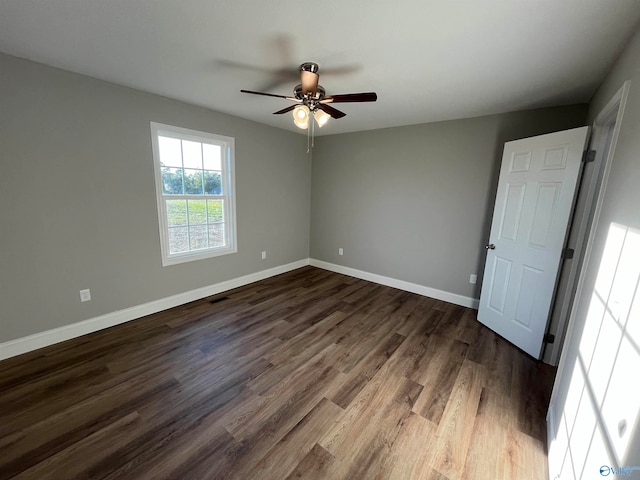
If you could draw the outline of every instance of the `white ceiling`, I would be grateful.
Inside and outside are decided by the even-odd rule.
[[[105,80],[170,97],[263,123],[297,132],[289,115],[277,116],[271,113],[289,105],[288,100],[242,94],[239,89],[262,90],[289,95],[298,80],[295,73],[300,62],[315,61],[320,65],[320,82],[329,94],[376,91],[379,99],[376,103],[334,105],[348,114],[344,119],[330,121],[318,134],[339,133],[467,117],[546,106],[587,102],[640,21],[640,0],[383,0],[228,0],[0,0],[0,51]],[[337,74],[322,73],[336,68]]]

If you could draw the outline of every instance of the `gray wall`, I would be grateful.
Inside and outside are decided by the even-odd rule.
[[[503,147],[506,141],[582,126],[586,121],[587,105],[575,105],[403,127],[322,137],[317,140],[313,156],[311,226],[311,258],[362,270],[478,299],[485,258],[484,244],[488,238]],[[478,274],[478,285],[469,284],[469,274]],[[344,256],[338,256],[338,247],[344,248]]]
[[[306,137],[215,112],[0,54],[0,343],[186,291],[309,257],[310,159],[306,153]],[[235,137],[238,238],[238,254],[162,268],[151,149],[150,120]],[[90,288],[94,300],[80,304],[79,289]],[[268,260],[261,261],[260,251],[268,250]]]
[[[505,141],[583,125],[587,106],[579,105],[317,138],[311,174],[311,156],[305,154],[307,137],[12,57],[0,54],[0,142],[2,146],[0,185],[0,343],[287,263],[311,257],[471,297],[478,297],[480,287],[468,284],[469,273],[482,274],[485,241],[488,236],[502,147]],[[238,254],[162,268],[160,255],[149,125],[150,120],[236,137],[238,237]],[[90,287],[93,301],[80,304],[78,290]],[[268,250],[268,260],[259,259],[261,250]],[[343,258],[337,255],[338,246],[346,249]]]
[[[583,293],[576,300],[576,316],[565,342],[560,368],[554,388],[553,399],[557,415],[555,427],[559,428],[561,417],[575,368],[580,368],[580,360],[588,364],[588,359],[582,358],[579,348],[583,336],[599,336],[600,322],[586,323],[594,290],[595,280],[599,271],[610,225],[615,223],[639,230],[640,224],[640,32],[637,32],[598,90],[590,105],[589,118],[591,123],[626,80],[631,80],[631,86],[603,200],[601,213],[596,225],[591,257],[584,266],[585,272]],[[635,342],[636,354],[632,363],[616,363],[612,371],[621,374],[628,381],[624,397],[639,408],[637,388],[631,385],[637,379],[640,366],[640,327],[640,293],[637,282],[635,288],[635,310],[628,320],[624,337]],[[632,439],[625,456],[619,459],[622,465],[640,465],[640,414],[635,424],[628,424]],[[608,342],[600,347],[603,351],[616,352],[619,345]],[[609,431],[613,439],[618,431]],[[601,411],[599,407],[593,414],[600,415]],[[634,254],[640,257],[640,251]]]

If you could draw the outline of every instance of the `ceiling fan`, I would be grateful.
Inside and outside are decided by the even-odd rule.
[[[282,98],[295,102],[295,104],[273,113],[282,114],[293,112],[294,124],[301,129],[309,129],[311,115],[320,128],[331,118],[339,119],[347,115],[329,104],[338,103],[372,102],[377,100],[377,94],[373,92],[327,95],[325,90],[319,83],[319,66],[312,62],[306,62],[299,66],[301,81],[294,89],[294,96],[289,96],[246,90],[240,90],[244,93]]]

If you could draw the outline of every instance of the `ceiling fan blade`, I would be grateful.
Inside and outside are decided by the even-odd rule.
[[[313,96],[315,95],[317,90],[319,78],[319,74],[309,71],[301,70],[301,82],[303,95],[309,93]]]
[[[335,119],[338,119],[343,117],[346,116],[346,113],[340,111],[331,106],[326,104],[321,103],[317,105],[317,107],[325,112]]]
[[[374,92],[366,92],[362,93],[344,94],[332,95],[328,96],[321,100],[321,103],[337,103],[360,102],[373,102],[377,100],[377,94]]]
[[[218,65],[225,67],[229,67],[239,69],[249,70],[253,71],[267,74],[271,74],[276,73],[276,69],[269,68],[252,65],[242,63],[230,60],[223,59],[219,59],[215,61]],[[297,70],[296,73],[295,78],[297,78]]]
[[[354,73],[362,69],[361,65],[355,64],[350,65],[345,65],[337,67],[329,68],[322,68],[323,75],[344,75]]]
[[[295,82],[298,78],[298,72],[290,72],[284,73],[276,72],[272,74],[273,78],[269,81],[265,83],[260,85],[260,90],[264,91],[268,91],[276,89],[284,85],[287,85]]]
[[[277,114],[283,114],[291,111],[297,107],[297,105],[292,105],[283,109],[273,113],[274,115]]]
[[[253,91],[245,90],[241,90],[242,93],[246,93],[258,95],[274,97],[278,98],[282,98],[294,101],[298,101],[299,100],[294,97],[281,95],[262,92]]]

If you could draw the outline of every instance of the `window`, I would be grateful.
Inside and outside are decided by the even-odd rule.
[[[234,138],[228,137],[151,122],[156,189],[163,265],[169,265],[236,252],[234,161]]]

